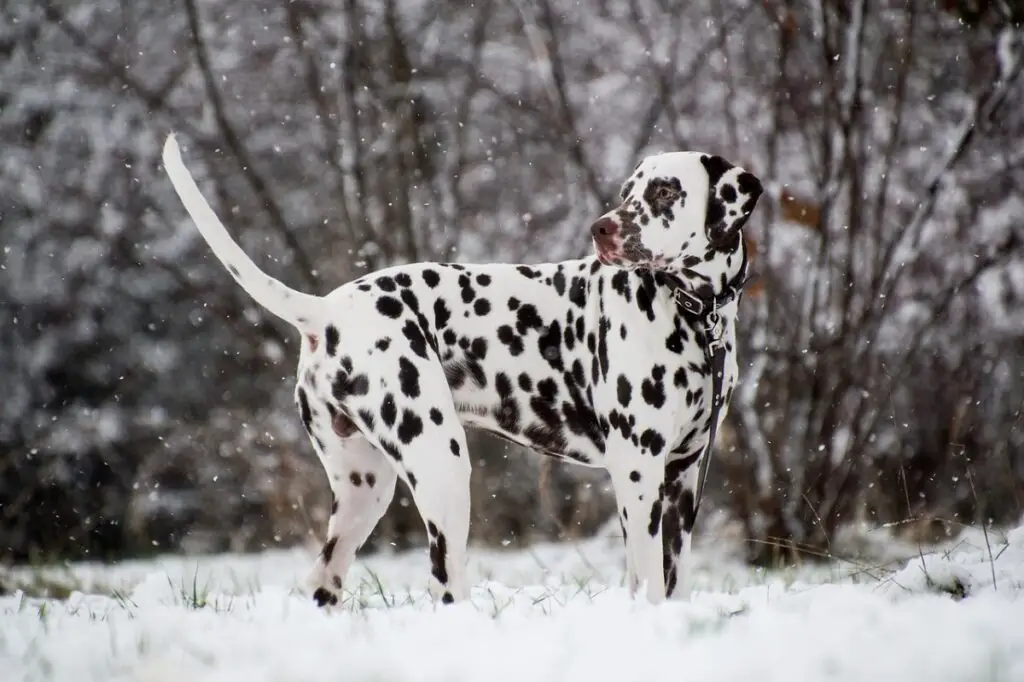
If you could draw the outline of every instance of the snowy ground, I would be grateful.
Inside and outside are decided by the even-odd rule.
[[[20,592],[0,598],[0,680],[244,681],[533,681],[771,680],[1024,681],[1024,527],[1001,536],[969,534],[943,552],[909,560],[903,568],[847,564],[799,568],[780,573],[755,572],[708,548],[697,553],[696,590],[690,601],[655,607],[627,598],[618,541],[604,538],[573,545],[546,545],[527,552],[473,552],[470,569],[476,585],[471,604],[436,608],[424,594],[428,562],[423,554],[372,558],[359,564],[348,581],[352,590],[341,611],[327,615],[295,592],[307,574],[312,556],[300,551],[217,557],[170,557],[152,562],[132,562],[113,567],[74,565],[68,575],[82,590],[61,601],[28,597]]]

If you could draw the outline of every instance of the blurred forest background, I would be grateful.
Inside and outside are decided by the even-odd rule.
[[[297,335],[259,308],[227,276],[184,213],[158,163],[164,136],[178,130],[191,169],[233,233],[264,268],[299,288],[320,294],[370,269],[415,260],[540,261],[588,254],[588,225],[612,204],[618,185],[647,152],[690,148],[720,153],[760,175],[768,189],[747,231],[759,279],[741,305],[741,382],[710,474],[714,513],[738,527],[749,561],[763,564],[826,552],[844,526],[913,520],[928,532],[946,523],[1012,523],[1024,512],[1024,18],[1021,0],[248,0],[8,0],[0,11],[0,557],[8,561],[119,557],[169,551],[244,551],[303,543],[324,532],[330,492],[291,403]],[[474,433],[474,541],[498,546],[585,536],[601,528],[614,507],[602,472],[554,464]],[[416,546],[423,540],[420,520],[401,490],[369,548]]]

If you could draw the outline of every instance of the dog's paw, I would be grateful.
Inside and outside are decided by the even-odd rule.
[[[338,595],[324,587],[321,586],[316,588],[313,592],[312,597],[317,606],[322,608],[336,606],[339,601]]]

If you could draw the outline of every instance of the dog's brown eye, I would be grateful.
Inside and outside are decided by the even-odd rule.
[[[675,192],[669,188],[664,186],[659,188],[656,193],[656,198],[660,200],[666,200],[671,199],[675,196]]]

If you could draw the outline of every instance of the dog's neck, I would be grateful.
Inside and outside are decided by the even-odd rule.
[[[706,261],[702,259],[694,264],[694,259],[681,258],[681,263],[675,262],[656,272],[656,281],[665,287],[680,301],[699,301],[698,307],[719,307],[738,298],[749,277],[749,264],[745,246],[741,240],[737,249],[730,254],[717,251],[712,259]],[[714,267],[717,263],[722,265],[718,268]]]

